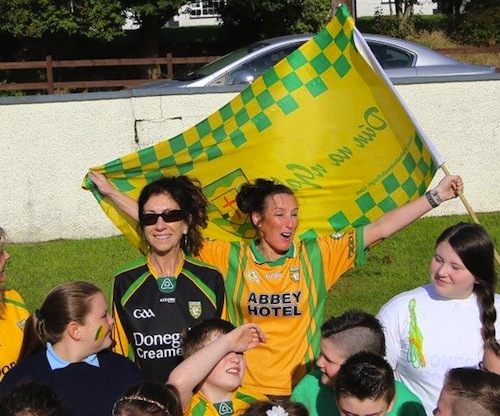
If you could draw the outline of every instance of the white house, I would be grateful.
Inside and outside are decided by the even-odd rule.
[[[179,13],[171,19],[166,26],[172,27],[177,26],[181,27],[190,26],[216,25],[220,23],[217,11],[218,6],[222,3],[229,0],[199,0],[188,2],[179,9]],[[373,16],[377,13],[388,16],[395,14],[395,9],[394,0],[345,0],[346,4],[351,3],[356,17]],[[414,6],[414,13],[422,15],[431,15],[437,13],[437,5],[436,0],[419,0]],[[136,29],[139,27],[134,24],[132,20],[128,18],[123,29]]]
[[[395,4],[394,0],[351,0],[355,5],[356,17],[373,16],[377,13],[387,16],[394,15],[395,13]],[[437,4],[435,0],[418,0],[414,7],[414,14],[425,15],[431,15],[437,13]]]

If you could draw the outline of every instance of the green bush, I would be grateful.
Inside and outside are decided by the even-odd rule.
[[[480,46],[485,46],[494,45],[500,43],[500,6],[497,6],[488,10],[484,10],[477,12],[467,13],[463,15],[462,22],[457,31],[457,36],[461,43],[469,45]]]
[[[396,16],[385,16],[381,14],[376,14],[372,28],[374,33],[390,36],[403,39],[407,37],[415,32],[415,22],[418,18],[418,16],[410,16],[406,21],[402,21]]]
[[[450,19],[448,16],[441,14],[434,15],[421,15],[417,17],[419,18],[414,20],[414,28],[417,33],[425,31],[431,33],[438,31],[447,31],[449,27],[450,23]]]

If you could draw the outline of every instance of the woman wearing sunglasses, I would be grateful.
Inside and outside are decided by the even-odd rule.
[[[123,267],[115,277],[112,296],[113,314],[116,323],[113,330],[113,337],[116,343],[115,351],[131,358],[138,364],[147,378],[165,382],[172,370],[183,359],[180,343],[181,332],[206,318],[221,318],[225,304],[225,295],[222,275],[217,269],[191,257],[198,254],[202,244],[201,229],[207,226],[207,201],[198,183],[184,176],[165,177],[149,184],[142,191],[139,198],[139,226],[149,249],[148,254]]]
[[[3,248],[4,238],[4,231],[0,226],[0,382],[6,373],[14,367],[17,361],[21,347],[25,322],[29,315],[29,312],[26,307],[23,300],[16,290],[3,288],[3,285],[7,279],[5,272],[6,265],[10,257],[9,253]]]

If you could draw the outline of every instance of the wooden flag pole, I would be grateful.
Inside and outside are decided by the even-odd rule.
[[[465,197],[462,192],[458,191],[457,192],[457,193],[472,219],[474,223],[479,224],[480,224],[479,220],[472,208]],[[500,266],[500,256],[497,250],[494,247],[494,255],[497,262]],[[444,163],[441,166],[441,168],[446,175],[450,175],[450,173]]]

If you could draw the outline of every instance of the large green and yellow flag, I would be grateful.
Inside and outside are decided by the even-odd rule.
[[[238,210],[234,198],[242,184],[260,177],[269,178],[287,185],[296,191],[300,207],[300,237],[322,235],[371,222],[384,213],[423,194],[442,160],[429,143],[381,70],[355,26],[345,6],[341,6],[333,19],[324,30],[268,71],[222,108],[185,132],[155,145],[91,169],[104,174],[121,191],[137,199],[143,186],[163,175],[186,175],[199,179],[210,202],[209,215],[210,223],[205,233],[207,237],[229,240],[254,237],[254,231],[247,216]],[[100,194],[87,177],[83,185],[91,190],[109,217],[134,244],[140,245],[135,223]]]

